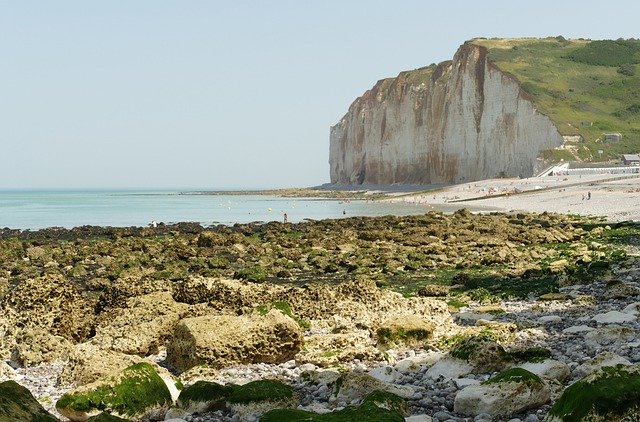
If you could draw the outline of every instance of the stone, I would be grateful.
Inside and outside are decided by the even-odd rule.
[[[399,396],[405,398],[411,398],[416,391],[411,387],[406,385],[396,385],[381,381],[365,373],[355,372],[350,372],[342,375],[336,383],[338,389],[333,398],[337,402],[342,402],[349,403],[362,400],[365,396],[376,390],[385,391]]]
[[[227,404],[235,415],[240,421],[254,421],[261,417],[265,413],[274,409],[295,409],[298,405],[298,397],[292,387],[277,380],[264,379],[262,380],[253,381],[241,386],[234,386],[227,400]]]
[[[202,413],[214,410],[224,409],[227,400],[233,391],[233,388],[221,385],[217,383],[208,381],[200,380],[191,385],[186,387],[181,391],[176,403],[176,407],[184,412],[184,414]],[[175,412],[175,416],[181,416],[179,412]]]
[[[558,323],[562,321],[562,317],[555,315],[547,315],[549,316],[545,316],[538,318],[538,321],[544,324],[549,324]]]
[[[640,367],[633,365],[618,365],[604,367],[579,380],[565,389],[563,393],[550,409],[544,422],[593,421],[634,421],[640,419],[640,411],[638,405],[640,401]]]
[[[385,366],[381,366],[373,369],[368,372],[368,374],[377,379],[383,382],[391,383],[395,382],[399,378],[403,376],[398,370],[393,367]]]
[[[594,328],[586,325],[581,325],[577,326],[572,326],[565,329],[561,331],[566,334],[573,334],[589,332],[594,330]]]
[[[415,356],[405,358],[398,361],[394,364],[395,369],[402,373],[409,373],[418,371],[425,367],[429,367],[433,365],[445,356],[445,354],[440,352],[435,352],[431,351],[429,352],[415,355]]]
[[[483,383],[466,387],[457,394],[454,400],[454,412],[471,417],[485,412],[495,418],[502,418],[509,417],[529,409],[538,407],[550,400],[550,390],[546,383],[534,374],[520,368],[513,368],[500,373]]]
[[[596,348],[603,345],[618,344],[626,344],[633,341],[636,337],[636,333],[635,330],[629,327],[622,326],[615,324],[611,324],[598,327],[598,328],[585,334],[584,338],[586,344]]]
[[[300,350],[302,343],[302,329],[295,320],[272,308],[266,315],[255,313],[248,316],[212,315],[184,319],[176,327],[173,335],[167,345],[167,363],[173,368],[181,372],[199,364],[205,364],[215,367],[220,367],[236,364],[259,363],[283,363],[293,358]]]
[[[573,299],[573,296],[569,294],[563,293],[547,293],[539,296],[538,300],[543,301],[564,301]]]
[[[627,284],[620,280],[610,280],[606,285],[602,295],[604,299],[626,299],[626,298],[640,295],[640,288]]]
[[[474,368],[472,365],[465,360],[451,357],[445,357],[437,362],[427,370],[425,376],[432,379],[436,379],[443,377],[446,379],[456,379],[471,373]]]
[[[5,421],[27,421],[50,422],[56,422],[59,420],[44,409],[28,389],[11,380],[0,383],[0,420]]]
[[[546,359],[541,362],[526,362],[517,366],[526,370],[542,378],[556,380],[562,382],[569,376],[570,372],[569,366],[563,362],[551,359]]]
[[[129,419],[134,418],[162,418],[173,401],[171,393],[165,382],[158,374],[152,365],[142,362],[126,368],[118,374],[81,387],[65,394],[56,402],[56,409],[59,413],[73,421],[82,421],[107,409],[112,415]]]
[[[96,335],[91,339],[92,343],[104,349],[109,349],[123,353],[144,356],[158,353],[159,348],[164,346],[165,341],[170,335],[181,318],[185,316],[188,310],[188,305],[174,301],[170,292],[155,292],[149,294],[128,299],[126,308],[119,310],[96,328]]]
[[[595,315],[591,318],[595,321],[602,324],[617,324],[627,322],[633,322],[638,318],[634,315],[617,311],[608,311],[610,312]]]
[[[631,365],[631,362],[625,358],[611,352],[603,352],[588,360],[577,367],[574,371],[576,376],[581,377],[587,376],[599,370],[604,367],[623,365]]]

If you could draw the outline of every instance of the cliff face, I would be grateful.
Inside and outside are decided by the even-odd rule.
[[[513,77],[503,72],[488,61],[486,48],[466,42],[455,54],[453,61],[430,67],[402,73],[393,79],[382,80],[354,102],[340,122],[331,128],[330,141],[330,166],[331,182],[341,184],[431,184],[464,182],[502,176],[529,176],[533,174],[537,156],[540,151],[553,148],[562,144],[563,140],[557,129],[547,117],[537,112],[528,96]]]

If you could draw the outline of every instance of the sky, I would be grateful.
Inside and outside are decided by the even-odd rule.
[[[230,1],[157,0],[59,1],[0,0],[0,189],[77,188],[193,188],[202,189],[303,187],[329,183],[329,129],[345,115],[351,103],[379,80],[408,70],[451,59],[461,43],[475,37],[554,37],[598,39],[639,38],[640,3],[636,1],[546,0],[421,1],[297,0]]]

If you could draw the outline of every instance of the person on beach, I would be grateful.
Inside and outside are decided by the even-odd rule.
[[[591,196],[591,192],[589,191],[587,194],[587,200],[590,200]]]
[[[286,224],[288,221],[288,216],[286,212],[283,215],[283,222]]]

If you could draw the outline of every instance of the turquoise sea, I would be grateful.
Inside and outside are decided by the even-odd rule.
[[[236,223],[282,221],[285,212],[290,222],[298,222],[307,219],[322,219],[355,216],[407,215],[423,214],[431,209],[423,205],[366,201],[346,201],[311,198],[289,198],[259,195],[209,195],[176,191],[142,190],[46,191],[26,190],[22,191],[0,191],[0,228],[25,229],[33,230],[49,227],[62,227],[69,228],[85,225],[110,226],[146,226],[153,221],[166,223],[185,222],[198,222],[205,226],[220,224],[229,225]],[[458,207],[452,206],[438,209],[451,212]]]

